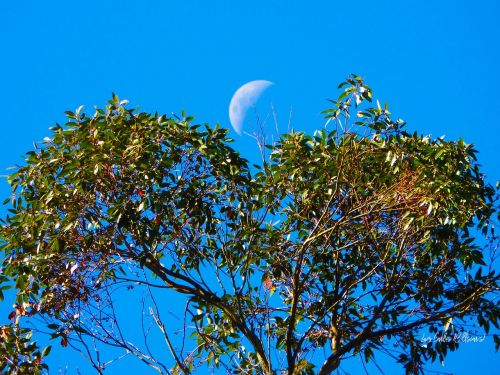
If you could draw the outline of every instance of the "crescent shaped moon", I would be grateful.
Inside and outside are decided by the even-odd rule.
[[[229,106],[229,118],[232,126],[239,136],[242,134],[244,121],[247,112],[250,107],[255,105],[259,98],[266,89],[274,84],[273,82],[265,80],[254,80],[243,85],[234,93]]]

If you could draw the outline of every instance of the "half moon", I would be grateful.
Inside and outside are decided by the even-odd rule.
[[[242,134],[244,120],[249,107],[254,106],[264,91],[269,87],[275,83],[265,80],[254,80],[243,85],[234,93],[229,106],[229,116],[231,124],[236,132],[240,135]]]

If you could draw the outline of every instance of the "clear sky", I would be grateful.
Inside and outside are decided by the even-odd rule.
[[[245,82],[262,78],[275,82],[258,104],[264,118],[272,101],[280,130],[285,132],[288,122],[296,129],[311,132],[325,125],[319,112],[328,107],[327,99],[338,97],[337,86],[350,72],[361,75],[374,90],[374,96],[389,103],[392,114],[407,121],[409,129],[451,140],[463,137],[466,142],[476,144],[481,162],[490,183],[500,179],[497,153],[500,145],[500,129],[498,92],[500,88],[500,0],[430,0],[409,1],[261,0],[246,1],[198,0],[101,0],[45,1],[0,1],[0,103],[1,107],[0,174],[13,164],[22,163],[22,155],[49,134],[48,128],[56,122],[64,122],[63,112],[83,105],[91,113],[94,106],[104,106],[114,92],[142,110],[179,114],[183,108],[198,121],[229,127],[228,105],[234,91]],[[487,344],[465,344],[460,352],[450,355],[444,366],[435,366],[435,370],[458,374],[480,373],[493,374],[500,366],[500,356]],[[55,372],[72,358],[67,374],[75,374],[78,359],[56,349],[51,359]],[[246,157],[255,159],[256,147],[247,136],[240,137],[233,131],[235,146]],[[9,194],[6,182],[0,181],[0,192],[4,198]],[[4,320],[6,306],[0,306],[0,323]],[[108,373],[128,373],[118,367]],[[355,373],[360,369],[343,369]]]

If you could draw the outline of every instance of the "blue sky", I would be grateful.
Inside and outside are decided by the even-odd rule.
[[[320,112],[328,107],[327,99],[337,97],[337,85],[350,73],[361,75],[374,90],[374,96],[389,103],[393,114],[407,121],[409,129],[451,139],[464,138],[466,142],[476,144],[481,162],[490,182],[500,180],[497,152],[500,145],[499,107],[497,96],[500,86],[500,4],[499,0],[409,1],[310,1],[284,0],[224,1],[153,0],[141,2],[125,0],[47,1],[0,1],[0,103],[2,107],[0,151],[0,175],[12,164],[22,163],[22,155],[49,133],[48,128],[56,122],[64,122],[63,111],[84,105],[90,112],[94,106],[104,106],[113,91],[141,110],[180,114],[182,108],[198,121],[229,126],[228,105],[234,91],[248,80],[265,79],[275,82],[258,103],[263,118],[273,102],[280,130],[286,130],[289,120],[295,129],[311,132],[324,125]],[[500,366],[500,357],[486,344],[468,344],[437,370],[460,374],[476,372],[491,373]],[[256,159],[256,145],[247,137],[240,137],[234,131],[235,147],[246,157]],[[66,352],[56,351],[52,359],[55,369],[68,359]],[[1,181],[0,192],[5,198],[9,193],[7,184]],[[67,373],[76,373],[73,366]]]

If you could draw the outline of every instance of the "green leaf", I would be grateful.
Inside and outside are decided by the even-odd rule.
[[[51,351],[51,347],[52,348],[49,344],[49,346],[45,347],[42,352],[41,355],[43,357],[45,357],[49,355]]]

